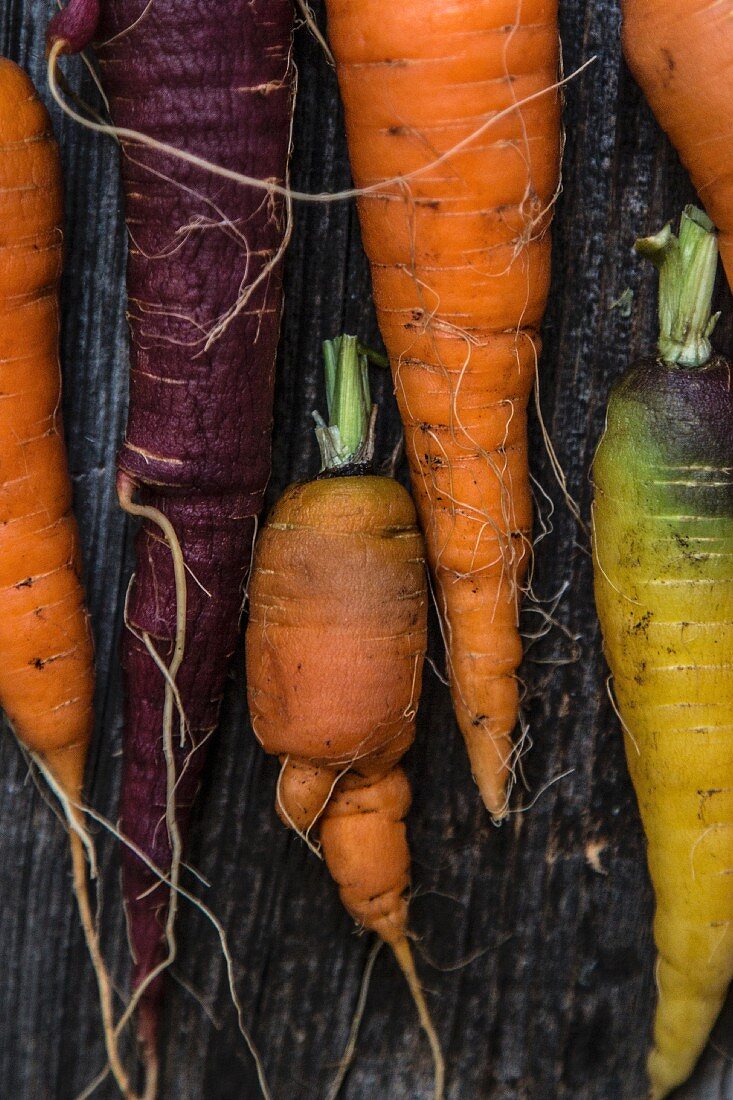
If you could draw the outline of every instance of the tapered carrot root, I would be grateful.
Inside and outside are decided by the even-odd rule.
[[[60,417],[60,371],[58,353],[58,287],[62,255],[62,193],[59,157],[47,114],[26,75],[9,61],[0,60],[0,392],[0,701],[20,741],[35,756],[64,807],[68,822],[74,886],[83,930],[97,978],[108,1059],[123,1096],[134,1096],[116,1044],[112,987],[101,953],[90,902],[85,846],[91,844],[80,807],[86,759],[93,723],[93,646],[81,580],[79,543]]]
[[[420,686],[425,639],[426,596],[419,541],[408,496],[395,481],[370,477],[353,477],[293,487],[279,502],[260,536],[249,590],[250,614],[247,635],[247,684],[254,730],[266,750],[280,754],[283,764],[275,800],[279,815],[303,836],[318,838],[345,907],[362,927],[376,932],[392,947],[414,995],[436,1062],[435,1094],[442,1097],[444,1070],[439,1044],[412,963],[407,936],[407,896],[410,860],[404,820],[412,798],[405,774],[397,763],[414,738],[414,714]]]
[[[396,766],[387,772],[373,775],[348,772],[342,780],[331,768],[298,764],[290,766],[289,775],[283,771],[278,792],[278,811],[285,822],[306,836],[316,825],[327,867],[338,885],[342,902],[357,923],[364,928],[377,933],[391,948],[407,982],[431,1047],[435,1066],[434,1096],[441,1097],[444,1091],[445,1068],[441,1047],[416,971],[408,937],[408,893],[410,881],[410,857],[404,820],[411,803],[410,787],[402,768]]]
[[[389,944],[405,937],[407,926],[407,897],[410,860],[404,820],[411,802],[410,786],[401,767],[395,767],[384,775],[364,776],[354,773],[345,776],[336,788],[320,825],[320,835],[327,865],[338,886],[343,903],[358,923],[376,932]]]
[[[304,766],[311,775],[307,786],[297,779],[279,785],[278,810],[288,825],[310,830],[316,824],[326,863],[339,888],[341,900],[358,924],[378,933],[385,942],[392,944],[405,938],[407,927],[407,896],[410,861],[404,820],[411,803],[410,787],[402,768],[396,766],[385,773],[368,774],[342,769],[343,775],[329,767]]]
[[[402,768],[396,767],[384,775],[364,776],[353,773],[344,778],[337,787],[320,824],[320,835],[327,867],[338,884],[342,901],[357,923],[377,933],[391,948],[406,979],[430,1044],[435,1066],[434,1095],[443,1096],[445,1072],[443,1055],[415,968],[409,943],[407,923],[408,911],[407,893],[410,881],[410,857],[404,820],[411,803],[410,787]]]
[[[0,390],[0,441],[0,700],[20,740],[31,750],[44,756],[73,799],[80,796],[86,752],[92,728],[93,650],[80,575],[81,568],[77,526],[71,511],[72,495],[59,411],[60,392],[58,290],[62,256],[62,197],[59,159],[48,116],[26,75],[9,61],[0,60]]]
[[[549,220],[558,183],[560,150],[556,0],[463,0],[448,5],[434,0],[385,5],[375,0],[328,0],[329,32],[345,107],[351,164],[357,187],[405,177],[359,199],[363,243],[370,261],[378,320],[390,357],[405,434],[413,490],[425,538],[445,638],[454,707],[484,802],[496,819],[505,815],[515,750],[511,741],[520,706],[517,671],[522,655],[517,616],[531,554],[531,500],[527,454],[526,410],[540,348],[538,332],[548,292],[550,265]]]

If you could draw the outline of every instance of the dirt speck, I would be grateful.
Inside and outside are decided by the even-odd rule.
[[[601,875],[607,875],[608,871],[603,867],[600,857],[602,853],[607,847],[607,842],[598,838],[586,842],[585,848],[585,857],[586,861],[593,871]]]

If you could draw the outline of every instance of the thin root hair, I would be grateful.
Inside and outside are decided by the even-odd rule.
[[[180,884],[173,881],[173,874],[162,869],[137,845],[106,817],[90,807],[84,806],[84,813],[97,822],[140,860],[165,886],[199,910],[215,929],[225,962],[230,996],[237,1016],[238,1026],[255,1064],[263,1100],[273,1100],[265,1076],[262,1060],[249,1031],[244,1024],[243,1007],[237,993],[233,959],[228,943],[227,933],[221,921],[207,904]],[[138,1004],[143,992],[141,984],[130,999],[123,1015],[117,1025],[116,1033],[120,1032],[128,1023]],[[164,961],[162,967],[168,964]]]
[[[60,109],[77,123],[96,132],[113,136],[120,140],[143,145],[232,181],[300,202],[327,203],[348,200],[371,194],[378,194],[391,187],[400,185],[429,171],[450,160],[493,126],[525,105],[561,88],[580,75],[597,59],[595,55],[587,60],[569,75],[493,114],[475,130],[431,162],[402,175],[393,177],[362,188],[351,188],[335,192],[312,193],[299,191],[272,181],[262,180],[224,167],[206,159],[151,137],[143,132],[95,122],[73,110],[61,95],[57,74],[59,59],[65,48],[63,40],[56,40],[49,51],[47,67],[49,90]]]
[[[328,63],[334,69],[336,65],[334,57],[325,37],[319,28],[316,16],[312,8],[307,0],[295,0],[296,3],[302,14],[302,21],[300,25],[305,25],[321,48]]]
[[[32,754],[32,759],[60,802],[67,820],[73,870],[73,888],[77,901],[82,928],[97,982],[108,1066],[125,1100],[138,1100],[119,1052],[118,1039],[119,1032],[114,1021],[113,986],[101,949],[99,935],[90,904],[85,853],[90,853],[91,865],[96,876],[96,865],[93,842],[85,826],[83,814],[88,811],[84,805],[75,803],[56,781],[43,761],[37,754]]]
[[[370,952],[363,973],[358,996],[346,1046],[339,1062],[336,1074],[326,1096],[326,1100],[337,1100],[356,1054],[359,1031],[365,1011],[371,979],[376,961],[384,942],[376,936]]]

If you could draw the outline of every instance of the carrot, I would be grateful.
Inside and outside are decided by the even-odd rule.
[[[0,472],[0,699],[19,739],[42,759],[72,801],[81,799],[85,761],[92,728],[93,666],[92,644],[81,581],[79,544],[60,415],[59,322],[58,289],[62,258],[62,196],[60,162],[48,115],[27,76],[14,63],[0,58],[0,364],[3,399],[0,403],[0,436],[3,448]]]
[[[687,1079],[705,1043],[733,973],[733,804],[730,779],[733,771],[733,403],[730,362],[711,353],[709,335],[717,318],[709,315],[718,254],[712,224],[702,212],[688,206],[683,215],[678,240],[668,226],[656,236],[637,242],[638,250],[653,259],[660,271],[658,356],[641,360],[614,386],[608,408],[606,429],[594,461],[594,556],[596,601],[626,740],[627,757],[648,842],[648,864],[657,900],[654,933],[659,956],[656,970],[658,993],[653,1046],[647,1066],[656,1100]]]
[[[269,474],[275,356],[282,305],[282,256],[290,231],[284,199],[218,176],[175,155],[175,149],[260,179],[283,184],[287,173],[294,92],[292,49],[293,8],[289,0],[235,0],[187,5],[177,0],[72,0],[49,26],[51,76],[60,52],[82,50],[94,37],[101,76],[113,123],[122,130],[143,129],[150,144],[122,139],[122,171],[129,238],[127,285],[131,342],[130,405],[126,435],[118,459],[118,493],[121,506],[144,521],[136,542],[136,574],[129,594],[122,652],[127,697],[121,801],[121,832],[172,882],[171,890],[130,846],[123,849],[123,884],[134,963],[133,986],[139,1003],[138,1032],[148,1067],[148,1093],[155,1094],[157,1036],[166,966],[175,958],[176,891],[188,824],[235,646],[254,532]]]
[[[531,501],[527,453],[526,410],[540,351],[539,327],[547,298],[550,270],[550,221],[559,172],[558,28],[555,0],[456,0],[385,4],[377,0],[328,0],[329,34],[344,103],[352,171],[357,187],[378,187],[359,199],[362,236],[371,267],[378,319],[391,362],[405,432],[411,479],[434,579],[447,652],[454,707],[483,800],[496,819],[505,815],[515,754],[511,739],[519,708],[518,667],[523,656],[517,615],[531,555]]]
[[[371,474],[372,443],[366,358],[358,353],[355,337],[325,343],[330,426],[318,428],[324,470],[314,481],[290,486],[275,506],[257,543],[249,592],[249,620],[246,634],[247,692],[253,728],[265,751],[281,758],[276,804],[280,817],[307,840],[317,836],[344,905],[361,927],[374,931],[391,946],[407,978],[436,1059],[436,1096],[442,1095],[442,1057],[416,975],[407,937],[407,897],[410,860],[404,821],[411,799],[409,784],[399,762],[413,741],[425,651],[427,601],[423,546],[410,496],[395,480]]]
[[[0,407],[0,702],[20,742],[36,757],[62,802],[68,819],[75,889],[83,928],[97,976],[110,1066],[124,1094],[129,1095],[129,1081],[116,1049],[111,988],[100,950],[88,895],[85,843],[90,844],[81,809],[85,764],[93,725],[93,644],[81,579],[80,547],[60,414],[59,317],[58,289],[62,263],[62,193],[60,159],[47,113],[27,75],[12,62],[0,58]]]
[[[719,231],[719,250],[729,284],[733,288],[733,102],[729,85],[733,77],[733,4],[730,0],[714,3],[703,0],[622,0],[622,38],[624,54],[630,69],[643,91],[659,123],[669,137],[689,173],[707,212]]]

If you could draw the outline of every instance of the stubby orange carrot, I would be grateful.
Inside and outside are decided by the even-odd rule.
[[[87,752],[93,726],[93,645],[83,591],[77,524],[71,510],[72,495],[60,413],[59,317],[58,288],[62,262],[62,195],[60,162],[48,115],[27,76],[14,63],[0,58],[0,701],[20,742],[40,760],[63,799],[69,822],[75,887],[84,930],[98,977],[110,1064],[124,1094],[130,1095],[127,1076],[117,1054],[113,1031],[111,991],[99,948],[88,898],[82,817],[79,811]]]
[[[719,250],[729,284],[733,287],[733,99],[731,93],[733,66],[733,0],[622,0],[622,42],[627,63],[649,102],[659,123],[668,135],[689,173],[707,212],[719,231]]]
[[[356,186],[377,188],[358,200],[364,246],[370,261],[378,320],[390,357],[406,438],[406,449],[445,636],[454,706],[482,797],[494,817],[504,816],[514,755],[512,736],[520,705],[517,672],[522,656],[517,614],[531,553],[531,503],[527,450],[526,409],[540,350],[538,331],[547,298],[550,269],[549,223],[558,182],[560,154],[560,108],[557,90],[558,40],[556,0],[455,0],[410,0],[392,5],[373,0],[327,0],[329,32],[345,109],[351,163]]]
[[[249,590],[250,610],[247,632],[247,686],[253,729],[266,751],[279,756],[282,766],[277,792],[277,810],[284,821],[306,838],[317,837],[346,907],[360,926],[377,932],[392,948],[408,980],[436,1058],[436,1097],[442,1094],[443,1067],[439,1047],[416,976],[407,936],[407,896],[410,861],[404,819],[412,799],[408,782],[399,762],[413,741],[426,643],[427,594],[422,541],[410,495],[392,478],[374,476],[370,470],[369,401],[365,362],[358,363],[355,338],[345,337],[326,346],[330,425],[318,428],[324,463],[323,473],[313,481],[291,486],[274,508],[257,543]]]

